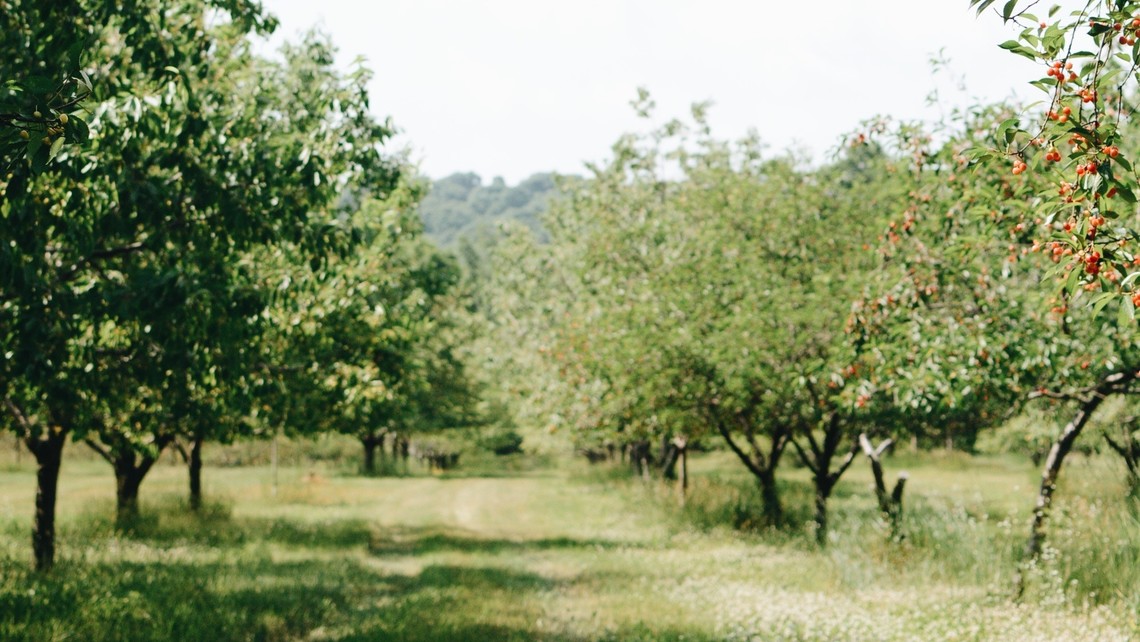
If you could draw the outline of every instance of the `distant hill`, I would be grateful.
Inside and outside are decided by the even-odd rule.
[[[474,173],[456,173],[433,182],[430,191],[420,204],[420,211],[427,235],[443,247],[453,247],[461,237],[473,238],[492,234],[500,222],[515,221],[528,225],[541,239],[546,236],[539,219],[550,199],[559,193],[552,173],[536,173],[511,188],[498,176],[485,186],[480,176]]]

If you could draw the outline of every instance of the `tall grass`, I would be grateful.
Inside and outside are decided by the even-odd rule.
[[[919,586],[932,583],[949,583],[981,587],[996,595],[1011,595],[1028,531],[1033,485],[1025,482],[1025,464],[1002,457],[970,462],[967,456],[958,454],[945,457],[904,457],[892,462],[894,469],[919,467],[920,472],[941,478],[934,493],[909,492],[905,498],[901,540],[893,540],[868,486],[856,479],[838,485],[830,504],[830,537],[820,554],[830,560],[844,584],[855,589],[885,584]],[[1111,461],[1086,461],[1081,468],[1069,471],[1072,477],[1059,493],[1048,528],[1049,553],[1030,571],[1033,601],[1085,605],[1121,603],[1140,593],[1140,501],[1127,493],[1119,480],[1106,482],[1105,471],[1115,470]],[[817,549],[812,529],[812,488],[806,479],[789,476],[780,485],[786,518],[783,524],[765,523],[761,494],[753,480],[744,475],[720,471],[706,473],[695,479],[683,504],[673,512],[679,526],[706,532],[731,529],[765,544],[813,551]],[[960,485],[980,469],[988,471],[987,484],[1004,477],[998,488],[956,487],[945,478],[957,471]],[[677,504],[675,489],[656,484],[647,490],[666,505]]]

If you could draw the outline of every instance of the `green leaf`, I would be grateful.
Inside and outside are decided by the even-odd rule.
[[[1108,305],[1116,295],[1114,292],[1107,292],[1097,295],[1090,303],[1094,314],[1098,313]]]
[[[1036,61],[1040,57],[1037,51],[1034,50],[1027,47],[1022,46],[1012,50],[1010,50],[1014,53],[1022,56],[1032,61]]]
[[[61,136],[54,139],[49,149],[48,156],[48,161],[53,160],[59,153],[62,149],[65,143],[65,138]]]
[[[976,15],[979,15],[995,2],[997,0],[971,0],[971,6],[977,5]]]
[[[1002,14],[1003,20],[1008,22],[1012,16],[1018,0],[1009,0],[1004,6],[1002,10]]]
[[[1118,317],[1118,324],[1124,326],[1133,324],[1135,320],[1135,309],[1130,296],[1122,296],[1120,309]]]
[[[1037,51],[1031,48],[1024,46],[1022,43],[1015,40],[1007,40],[999,45],[999,47],[1028,58],[1031,60],[1035,60],[1039,57]]]

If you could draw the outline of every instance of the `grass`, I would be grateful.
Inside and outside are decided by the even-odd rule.
[[[185,469],[161,463],[143,485],[142,520],[127,534],[113,530],[113,482],[107,465],[83,456],[67,460],[61,482],[58,569],[44,577],[27,571],[34,474],[28,461],[0,465],[0,640],[917,640],[1124,640],[1140,636],[1135,596],[1140,590],[1140,521],[1121,498],[1120,476],[1110,460],[1075,460],[1067,470],[1049,555],[1035,574],[1033,595],[1020,607],[1009,602],[1008,591],[1036,476],[1028,464],[1004,458],[896,457],[887,464],[891,474],[905,464],[913,476],[906,497],[906,541],[886,543],[869,491],[870,473],[859,466],[836,491],[829,546],[820,551],[806,534],[807,476],[790,468],[784,478],[792,527],[775,533],[737,518],[753,514],[758,498],[746,475],[721,452],[695,458],[693,490],[682,509],[674,492],[575,461],[470,458],[462,469],[443,476],[359,477],[331,459],[283,467],[276,494],[268,467],[207,467],[204,479],[210,503],[197,515],[184,508]]]

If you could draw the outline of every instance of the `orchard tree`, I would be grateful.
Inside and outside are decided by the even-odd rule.
[[[457,426],[472,421],[476,395],[455,352],[465,337],[455,331],[452,315],[459,304],[453,293],[458,282],[458,266],[424,238],[415,208],[422,188],[416,183],[406,180],[384,200],[367,199],[346,220],[360,240],[349,253],[328,258],[316,271],[304,266],[288,248],[280,248],[261,260],[266,287],[278,282],[281,295],[269,311],[273,328],[264,336],[267,366],[257,382],[265,395],[259,417],[270,426],[298,434],[340,432],[359,438],[363,448],[365,473],[376,473],[376,455],[388,438],[406,440],[409,432]]]
[[[550,251],[574,298],[551,318],[551,345],[543,351],[551,358],[565,392],[557,396],[579,431],[611,438],[620,435],[646,442],[679,438],[680,443],[718,434],[758,481],[769,522],[784,519],[776,470],[789,449],[812,471],[816,495],[816,533],[822,542],[826,535],[826,503],[836,483],[855,457],[857,435],[877,423],[858,387],[859,347],[844,330],[853,301],[862,295],[868,274],[879,263],[871,247],[889,211],[902,207],[908,187],[887,157],[870,146],[852,147],[841,162],[813,173],[789,158],[763,158],[755,139],[732,145],[711,137],[700,105],[694,111],[695,128],[674,121],[645,137],[627,136],[614,147],[614,159],[554,206],[548,225],[554,248]]]
[[[1006,23],[1018,29],[1017,35],[1000,46],[1041,65],[1042,75],[1030,82],[1047,96],[1045,109],[1013,116],[992,129],[995,139],[973,152],[980,162],[1010,158],[1011,191],[1022,194],[1029,214],[1025,223],[1034,249],[1042,250],[1055,264],[1041,281],[1041,288],[1052,293],[1060,322],[1046,330],[1045,342],[1067,345],[1075,363],[1054,364],[1054,375],[1033,394],[1066,402],[1074,413],[1054,442],[1045,463],[1026,556],[1033,561],[1041,552],[1045,525],[1063,460],[1104,400],[1113,394],[1134,392],[1140,361],[1136,348],[1135,308],[1140,302],[1140,262],[1135,254],[1138,223],[1136,204],[1140,183],[1130,160],[1136,149],[1132,102],[1137,80],[1137,42],[1140,26],[1140,2],[1093,0],[1068,11],[1057,5],[1038,15],[1036,2],[1007,2],[998,13]],[[991,7],[992,1],[974,0],[979,13]]]

